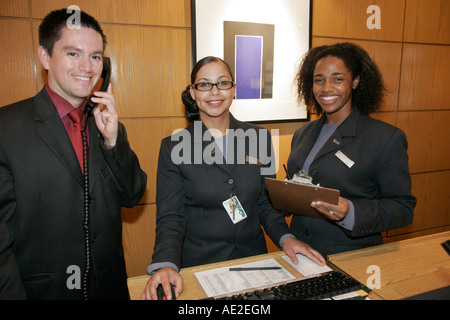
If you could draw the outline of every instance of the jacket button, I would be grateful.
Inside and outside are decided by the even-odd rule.
[[[232,185],[234,182],[234,180],[233,179],[229,179],[228,182],[228,184]]]

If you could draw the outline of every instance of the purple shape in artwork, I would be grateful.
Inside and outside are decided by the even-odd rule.
[[[260,99],[261,95],[262,60],[263,38],[254,36],[244,36],[236,35],[236,55],[235,60],[236,72],[236,99]]]

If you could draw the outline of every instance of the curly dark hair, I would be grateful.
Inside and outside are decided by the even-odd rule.
[[[341,59],[352,75],[352,80],[359,76],[360,77],[358,87],[352,91],[352,105],[364,114],[369,114],[375,112],[381,107],[386,89],[383,83],[383,78],[381,73],[376,65],[365,50],[359,46],[352,43],[338,43],[331,45],[327,45],[311,48],[304,56],[296,76],[298,99],[304,101],[309,111],[315,112],[319,114],[323,113],[322,108],[316,100],[313,93],[313,82],[314,70],[317,62],[321,59],[330,56]]]
[[[201,68],[206,65],[212,62],[219,62],[223,63],[226,67],[232,79],[230,80],[234,81],[233,74],[229,65],[222,59],[217,57],[211,56],[207,56],[198,61],[193,68],[191,75],[191,82],[181,94],[182,101],[185,106],[185,118],[191,123],[197,120],[200,120],[199,110],[196,104],[196,101],[191,98],[190,91],[191,86],[194,84],[198,73]]]

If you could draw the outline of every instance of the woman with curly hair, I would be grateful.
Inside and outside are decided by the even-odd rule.
[[[294,215],[290,227],[293,234],[300,240],[310,244],[324,256],[330,254],[382,244],[381,232],[405,226],[412,222],[416,199],[411,193],[411,178],[408,166],[407,141],[404,131],[368,116],[379,109],[382,103],[385,89],[380,71],[364,49],[352,43],[339,43],[312,48],[305,56],[296,76],[299,99],[304,101],[309,111],[321,115],[320,119],[311,122],[298,129],[293,136],[288,164],[288,170],[290,177],[302,170],[306,171],[312,179],[313,183],[321,186],[341,190],[338,204],[315,201],[310,204],[322,215],[323,219]]]

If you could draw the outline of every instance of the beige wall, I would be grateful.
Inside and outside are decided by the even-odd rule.
[[[75,4],[95,17],[100,21],[108,38],[107,55],[111,57],[113,66],[112,83],[120,119],[126,125],[131,145],[138,155],[142,166],[148,175],[147,191],[139,206],[123,210],[123,238],[129,276],[144,274],[153,253],[156,209],[155,200],[156,169],[160,140],[174,130],[186,126],[179,94],[189,81],[191,66],[191,43],[190,0],[0,0],[0,106],[34,95],[40,90],[45,82],[45,75],[37,59],[37,29],[41,20],[50,10]],[[450,130],[446,127],[450,121],[450,100],[444,99],[445,87],[450,81],[450,4],[448,0],[313,0],[313,45],[346,41],[353,41],[366,48],[379,65],[385,77],[389,93],[382,111],[373,116],[400,127],[406,132],[409,142],[410,167],[413,179],[413,193],[419,198],[413,225],[404,228],[384,233],[387,241],[450,229],[450,143]],[[293,133],[302,123],[266,123],[267,129],[280,129],[280,164],[286,163]],[[370,30],[366,28],[367,6],[377,4],[381,9],[381,30]],[[277,177],[285,178],[281,169]],[[270,251],[276,249],[269,241]]]

